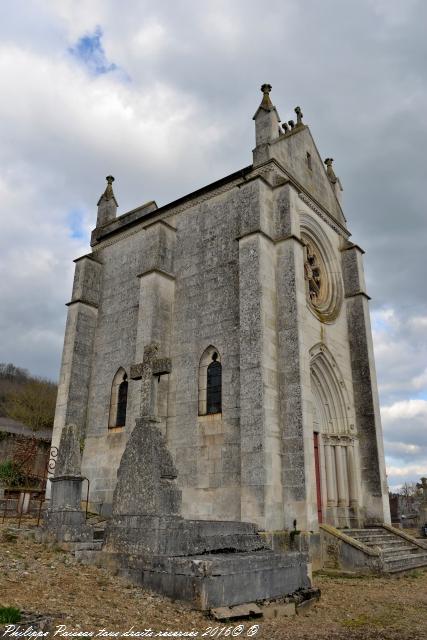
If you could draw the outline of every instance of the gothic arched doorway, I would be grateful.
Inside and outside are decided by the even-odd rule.
[[[324,521],[335,526],[342,527],[357,524],[359,496],[357,464],[357,443],[354,426],[349,419],[349,405],[344,382],[337,365],[325,345],[319,344],[311,350],[311,381],[314,451],[314,465],[319,523]]]

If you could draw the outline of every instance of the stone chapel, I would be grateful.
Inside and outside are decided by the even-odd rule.
[[[382,436],[369,312],[369,300],[363,276],[363,250],[351,240],[341,201],[342,188],[329,157],[323,162],[299,106],[295,110],[297,120],[282,124],[270,97],[271,85],[263,84],[261,102],[254,115],[255,141],[252,164],[159,208],[153,200],[119,216],[111,175],[99,200],[96,226],[92,234],[91,252],[77,259],[66,327],[52,445],[58,445],[63,427],[73,422],[80,429],[82,452],[82,474],[90,480],[90,509],[109,516],[119,463],[140,411],[156,416],[177,470],[177,483],[182,493],[182,511],[185,518],[252,522],[265,532],[285,530],[318,531],[321,523],[343,528],[390,522]]]

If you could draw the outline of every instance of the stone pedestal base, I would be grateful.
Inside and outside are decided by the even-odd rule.
[[[92,539],[93,535],[92,529],[86,524],[85,515],[81,510],[55,510],[49,509],[45,512],[43,527],[43,538],[47,540],[54,540],[57,542],[68,542],[87,541]]]
[[[308,571],[308,554],[299,552],[277,553],[268,548],[266,540],[257,533],[257,526],[252,523],[220,521],[194,521],[172,516],[115,515],[108,524],[106,533],[105,556],[118,561],[122,571],[135,582],[172,598],[188,601],[198,609],[204,610],[220,606],[228,606],[252,601],[283,597],[298,589],[310,586]]]
[[[51,486],[51,510],[62,510],[66,509],[71,510],[80,510],[83,477],[79,475],[66,475],[50,478]]]
[[[64,542],[85,541],[91,539],[92,533],[91,529],[86,525],[85,515],[81,510],[81,494],[83,477],[79,475],[62,475],[50,479],[52,488],[50,504],[44,516],[43,531],[44,531],[43,538],[60,542]]]
[[[189,602],[200,611],[222,606],[231,606],[248,602],[261,601],[280,598],[290,594],[299,589],[311,586],[307,573],[307,559],[305,554],[296,553],[279,554],[269,550],[252,553],[235,553],[207,554],[188,557],[154,556],[139,559],[121,558],[121,571],[137,583],[172,598]]]

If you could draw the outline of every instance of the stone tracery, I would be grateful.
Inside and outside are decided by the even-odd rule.
[[[343,295],[342,279],[334,251],[325,233],[311,216],[301,213],[301,238],[305,246],[304,253],[304,275],[306,283],[306,294],[309,307],[319,320],[326,323],[335,321],[340,311]]]

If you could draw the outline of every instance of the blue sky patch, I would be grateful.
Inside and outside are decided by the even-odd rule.
[[[88,68],[90,72],[96,75],[101,75],[117,69],[116,65],[108,61],[101,41],[103,33],[101,27],[97,26],[95,30],[92,34],[86,34],[79,39],[75,45],[69,49],[70,54],[74,57],[81,63]]]
[[[84,211],[77,209],[70,211],[67,215],[67,224],[69,231],[69,238],[80,240],[86,237],[87,233],[84,224]]]

